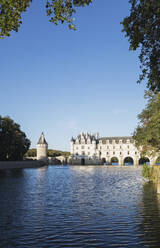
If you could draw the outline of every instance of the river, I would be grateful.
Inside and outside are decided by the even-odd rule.
[[[160,248],[160,197],[156,193],[152,184],[145,182],[141,175],[141,168],[137,169],[133,167],[128,167],[86,166],[50,166],[39,169],[24,169],[1,171],[0,174],[0,248],[48,248],[87,247],[118,248],[122,247],[133,248],[137,247]]]

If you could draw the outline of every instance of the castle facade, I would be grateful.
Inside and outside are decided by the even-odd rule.
[[[140,152],[135,146],[135,142],[131,136],[115,137],[99,137],[98,133],[95,134],[82,133],[75,138],[75,140],[72,136],[71,143],[71,149],[70,164],[77,165],[75,164],[86,165],[111,164],[119,165],[123,166],[124,165],[138,165],[146,163],[153,163],[153,158],[146,157],[144,158],[141,157]]]

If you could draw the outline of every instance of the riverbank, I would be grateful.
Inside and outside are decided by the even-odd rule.
[[[31,168],[38,168],[44,166],[44,163],[40,161],[34,160],[36,161],[0,161],[0,170],[11,169],[16,169]]]
[[[156,183],[157,183],[159,178],[160,172],[160,166],[158,166],[154,165],[150,167],[150,166],[145,165],[144,167],[143,165],[142,176],[147,179]]]
[[[155,182],[158,182],[159,178],[160,170],[160,166],[153,166],[152,176],[152,180]]]

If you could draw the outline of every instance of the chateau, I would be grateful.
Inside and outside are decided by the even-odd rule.
[[[67,162],[72,165],[101,165],[105,164],[112,165],[121,165],[119,166],[128,165],[141,165],[145,163],[152,164],[155,162],[158,155],[154,158],[148,157],[143,158],[140,154],[140,151],[136,148],[134,140],[131,136],[115,137],[99,137],[99,133],[93,134],[86,133],[82,133],[75,138],[75,140],[72,136],[71,143],[71,153],[69,161],[61,155],[62,159],[58,157],[62,163]],[[47,156],[48,144],[45,139],[44,134],[42,133],[37,144],[37,159],[45,162],[46,163],[55,164],[58,160],[55,161],[55,158],[51,158]]]
[[[145,163],[152,163],[154,159],[150,158],[141,158],[140,153],[135,146],[134,140],[133,140],[131,136],[117,137],[99,137],[98,133],[96,134],[81,133],[81,134],[76,137],[75,140],[72,136],[71,143],[71,149],[70,164],[77,165],[75,164],[88,165],[108,164],[127,165],[139,165]]]

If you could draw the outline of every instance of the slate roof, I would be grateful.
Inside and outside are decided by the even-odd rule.
[[[132,144],[133,140],[132,136],[117,136],[113,137],[102,137],[98,139],[103,141],[101,142],[105,144],[108,139],[110,143],[111,142],[114,140],[116,141],[114,142],[119,142],[117,141],[122,140],[122,143],[126,143],[127,139],[128,141],[129,139]]]
[[[43,131],[42,133],[37,144],[44,144],[48,145],[48,144],[45,139]]]

